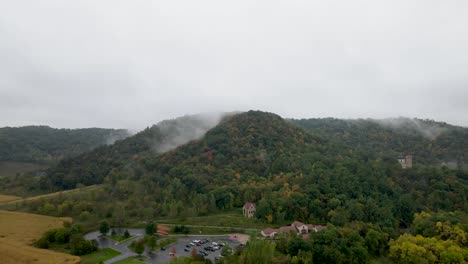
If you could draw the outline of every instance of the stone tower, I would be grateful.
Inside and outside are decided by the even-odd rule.
[[[407,155],[406,154],[405,159],[406,168],[412,168],[412,155]]]

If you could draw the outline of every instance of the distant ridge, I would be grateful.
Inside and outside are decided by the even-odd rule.
[[[74,129],[58,129],[47,126],[26,126],[22,127],[6,127],[0,128],[0,161],[40,162],[45,162],[56,161],[61,159],[74,157],[82,153],[90,151],[95,148],[102,145],[111,144],[118,140],[128,137],[130,135],[128,131],[123,129],[108,129],[96,128]]]

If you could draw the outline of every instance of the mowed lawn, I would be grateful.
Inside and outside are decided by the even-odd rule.
[[[59,218],[25,213],[4,211],[0,210],[0,259],[2,264],[27,263],[34,263],[41,264],[52,263],[50,264],[58,263],[70,264],[81,262],[79,257],[43,249],[36,248],[30,245],[46,231],[50,229],[62,227],[64,221],[72,221],[68,218]]]
[[[121,254],[121,253],[117,251],[110,248],[103,248],[98,250],[98,251],[87,255],[81,256],[81,264],[95,264],[112,258]]]

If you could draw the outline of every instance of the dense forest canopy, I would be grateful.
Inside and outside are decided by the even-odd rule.
[[[361,149],[374,155],[386,155],[390,154],[394,156],[409,154],[413,155],[416,162],[420,164],[436,165],[447,164],[453,167],[464,167],[468,166],[468,128],[456,127],[444,123],[427,120],[403,118],[385,119],[378,120],[368,119],[347,120],[330,118],[325,118],[321,119],[292,119],[288,121],[307,130],[312,131],[332,140],[344,145]]]
[[[111,145],[102,146],[92,151],[84,153],[76,158],[62,160],[59,164],[48,171],[47,177],[43,178],[41,183],[43,190],[64,189],[68,189],[75,188],[77,184],[89,185],[102,183],[105,177],[115,168],[122,168],[132,163],[141,155],[145,153],[152,155],[157,155],[193,140],[200,138],[210,129],[214,127],[222,116],[219,114],[198,114],[196,115],[185,116],[170,120],[166,120],[147,128],[131,137],[118,141]]]
[[[77,129],[57,129],[46,126],[26,126],[24,127],[6,127],[0,128],[0,161],[40,162],[56,161],[65,158],[70,158],[91,150],[99,146],[113,144],[115,141],[123,139],[130,135],[128,131],[123,129],[105,129],[99,128]]]
[[[43,189],[68,189],[80,184],[106,183],[98,201],[112,200],[112,204],[99,209],[100,203],[95,203],[94,198],[87,198],[90,210],[98,214],[115,210],[139,218],[143,212],[162,217],[189,216],[203,215],[239,207],[246,201],[257,201],[257,218],[272,223],[285,223],[292,220],[321,223],[330,222],[339,226],[351,221],[360,221],[373,223],[388,227],[409,226],[416,211],[427,210],[434,211],[441,210],[454,211],[467,209],[467,170],[453,170],[446,167],[415,163],[413,169],[403,170],[398,163],[394,151],[385,152],[385,146],[378,151],[370,150],[366,144],[345,143],[320,131],[307,131],[296,126],[276,115],[257,111],[251,111],[226,117],[203,137],[161,154],[150,149],[147,139],[164,139],[157,127],[147,129],[139,134],[110,146],[103,147],[74,159],[63,161],[39,182]],[[57,201],[56,207],[64,201]],[[75,201],[80,204],[85,201]]]

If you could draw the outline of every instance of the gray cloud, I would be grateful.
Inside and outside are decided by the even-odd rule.
[[[274,112],[286,117],[381,118],[399,116],[427,118],[468,126],[468,33],[467,2],[462,0],[358,1],[211,1],[86,1],[0,1],[0,126],[11,125],[44,124],[60,127],[119,127],[140,129],[164,119],[200,112],[258,109]]]

